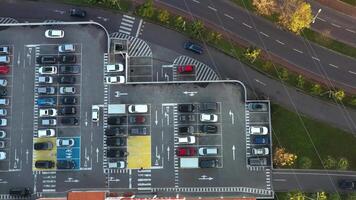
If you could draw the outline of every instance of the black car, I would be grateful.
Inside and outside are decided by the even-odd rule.
[[[59,79],[59,83],[62,84],[74,84],[76,82],[76,78],[73,76],[61,76]]]
[[[123,116],[121,117],[116,116],[112,116],[108,118],[108,124],[111,125],[119,125],[123,123],[124,123],[124,122],[126,119],[127,118]]]
[[[178,120],[182,123],[191,123],[196,121],[196,116],[193,114],[189,114],[185,115],[179,115]]]
[[[83,11],[85,10],[74,8],[76,9],[71,9],[69,10],[70,16],[75,17],[83,18],[86,17],[86,11]]]
[[[35,162],[35,167],[39,169],[50,169],[54,167],[55,165],[56,164],[52,161],[48,160],[39,160]]]
[[[61,103],[64,105],[73,105],[77,103],[77,98],[72,96],[66,96],[61,98]]]
[[[30,195],[31,193],[30,189],[28,188],[11,188],[9,191],[10,196],[19,196],[26,197]]]
[[[37,150],[49,150],[53,149],[53,144],[51,142],[47,141],[45,142],[40,142],[34,143],[34,149]]]
[[[111,127],[113,128],[109,128],[105,130],[105,135],[109,137],[118,136],[124,136],[125,134],[125,130],[123,128],[119,127]]]
[[[217,131],[217,126],[215,125],[202,125],[200,128],[201,132],[204,133],[216,133]]]
[[[59,60],[60,63],[67,64],[71,64],[76,63],[76,56],[74,55],[60,55]]]
[[[38,56],[36,60],[38,64],[56,64],[57,62],[57,56],[45,55],[47,56]]]
[[[0,87],[0,96],[6,96],[8,93],[6,88],[4,87]]]
[[[65,118],[61,118],[61,123],[64,125],[78,125],[79,123],[79,122],[78,118],[74,117],[63,117]]]
[[[193,112],[195,107],[194,106],[193,104],[182,104],[178,105],[178,111],[181,112]]]
[[[194,132],[194,126],[182,126],[178,128],[178,130],[179,134],[184,134],[182,135],[189,134],[193,134]]]
[[[136,115],[138,116],[129,116],[128,121],[130,124],[141,124],[145,123],[146,119],[144,116]]]
[[[72,160],[57,160],[57,169],[74,169],[76,166],[75,162]]]
[[[72,106],[67,106],[69,107],[63,107],[59,109],[60,114],[63,115],[72,115],[76,114],[76,108]]]
[[[117,137],[109,137],[111,138],[107,138],[106,144],[109,146],[125,146],[125,138]]]
[[[216,159],[208,159],[206,160],[201,160],[199,163],[200,168],[214,168],[218,167],[219,163],[220,162]]]
[[[356,181],[348,180],[342,180],[338,182],[338,184],[341,189],[348,190],[356,190]]]
[[[130,129],[130,135],[147,135],[148,133],[148,132],[146,127],[133,127],[131,128]]]
[[[107,157],[110,158],[122,158],[127,156],[127,152],[122,149],[108,149],[107,152]]]
[[[61,65],[59,68],[59,73],[62,74],[78,74],[80,71],[80,67],[77,65]]]

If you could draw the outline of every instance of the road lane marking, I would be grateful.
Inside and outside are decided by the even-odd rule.
[[[346,28],[345,30],[352,33],[356,33],[356,31]]]
[[[354,74],[356,75],[356,72],[352,71],[348,71],[349,73]]]
[[[267,85],[263,82],[257,79],[255,79],[256,82],[264,86],[265,86]]]
[[[297,49],[293,48],[293,50],[299,53],[303,53],[303,52]]]
[[[320,59],[316,57],[312,56],[312,59],[319,61],[320,61]]]
[[[316,18],[324,22],[326,22],[326,20],[322,18],[318,17]]]
[[[136,39],[137,38],[141,30],[143,22],[142,18],[139,23],[139,25],[137,29],[136,35]]]
[[[335,65],[330,63],[329,65],[335,68],[339,68],[339,67]]]
[[[249,28],[251,28],[253,27],[243,22],[242,24],[245,26]]]
[[[197,0],[191,0],[196,3],[201,3]]]
[[[208,8],[216,12],[218,10],[216,8],[209,6],[208,7]]]
[[[265,37],[269,37],[269,35],[265,34],[267,33],[261,32],[259,33],[265,36]]]
[[[286,44],[278,40],[275,40],[276,42],[280,44],[284,45]]]
[[[331,23],[331,25],[335,27],[340,28],[341,26],[337,24]]]
[[[233,20],[234,18],[231,16],[225,13],[224,12],[224,16],[225,16]]]
[[[278,181],[285,182],[287,180],[285,179],[273,179],[273,181]]]

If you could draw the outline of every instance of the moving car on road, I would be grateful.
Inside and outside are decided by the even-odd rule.
[[[346,190],[356,190],[356,180],[340,180],[338,183],[339,188]]]
[[[184,48],[198,54],[202,54],[203,52],[203,47],[198,44],[194,43],[190,41],[188,41],[184,43]]]
[[[75,17],[83,18],[86,17],[86,11],[81,9],[75,8],[69,10],[70,16]]]

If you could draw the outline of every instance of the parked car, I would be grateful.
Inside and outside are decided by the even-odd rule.
[[[0,149],[2,149],[6,147],[6,145],[5,141],[0,140]]]
[[[146,119],[145,116],[141,116],[140,115],[136,116],[129,116],[128,118],[128,122],[131,124],[141,124],[145,123]]]
[[[195,126],[182,126],[178,127],[178,130],[179,134],[185,135],[186,134],[193,134],[195,130],[194,127]]]
[[[218,154],[218,148],[216,147],[200,147],[198,151],[199,153],[199,155],[204,156],[213,156]]]
[[[53,145],[50,141],[47,141],[43,142],[38,142],[34,143],[34,150],[51,150],[53,149]]]
[[[0,96],[7,96],[8,93],[6,88],[4,87],[0,87]]]
[[[108,162],[108,168],[114,168],[123,169],[127,166],[126,165],[125,161],[124,161],[120,160],[122,161]]]
[[[99,121],[100,111],[100,107],[96,105],[92,105],[92,120],[93,122],[97,122]]]
[[[71,138],[66,138],[68,139],[57,139],[57,147],[71,147],[75,144],[75,140]]]
[[[75,48],[74,44],[62,44],[58,46],[58,51],[61,53],[75,52]]]
[[[43,56],[39,56],[36,58],[36,62],[39,64],[56,64],[57,62],[57,56],[51,55],[45,55]]]
[[[264,148],[252,148],[251,151],[252,155],[256,156],[267,155],[269,154],[269,149],[266,147],[262,147]]]
[[[65,106],[67,107],[63,107],[59,109],[60,114],[63,115],[75,115],[76,113],[76,108],[72,106]]]
[[[49,76],[39,76],[38,78],[38,82],[41,83],[49,84],[53,83],[53,77]]]
[[[55,119],[50,119],[44,118],[46,119],[41,119],[41,125],[46,126],[55,126],[57,124],[57,120]]]
[[[125,129],[124,129],[120,127],[109,127],[111,128],[107,128],[105,131],[105,135],[109,137],[121,136],[125,136]]]
[[[202,54],[203,52],[203,47],[197,44],[190,41],[188,41],[184,43],[184,48],[198,54]]]
[[[45,33],[45,37],[47,38],[51,38],[56,39],[65,37],[64,36],[64,31],[62,30],[46,30]]]
[[[77,103],[77,98],[73,96],[66,96],[61,98],[61,103],[64,105],[73,105]]]
[[[60,55],[59,58],[59,62],[65,64],[72,64],[76,63],[76,55],[71,55],[71,54],[69,55]]]
[[[123,76],[109,76],[105,77],[105,82],[108,84],[118,84],[125,83],[125,77]]]
[[[109,137],[111,138],[107,138],[106,143],[109,146],[125,146],[126,142],[125,144],[125,138],[119,137]]]
[[[136,104],[132,105],[129,105],[128,108],[129,113],[147,113],[148,111],[148,105],[144,104]]]
[[[111,125],[119,125],[125,122],[126,121],[126,117],[124,116],[119,117],[117,116],[111,116],[109,117],[108,118],[108,124]]]
[[[78,118],[74,117],[64,117],[62,118],[61,119],[61,123],[64,125],[78,125],[79,123],[79,122]]]
[[[74,84],[76,82],[76,78],[73,76],[61,76],[59,79],[59,83],[62,84]]]
[[[0,74],[8,74],[10,70],[10,68],[6,65],[0,65]]]
[[[60,91],[59,89],[60,94],[75,94],[76,93],[76,89],[74,87],[70,86],[66,86],[64,87],[60,87]]]
[[[1,63],[5,64],[9,64],[10,62],[10,57],[6,55],[0,55],[0,65]]]
[[[267,111],[267,103],[249,103],[248,106],[248,110],[251,111],[260,111],[264,112],[262,111]]]
[[[124,68],[123,64],[119,63],[116,64],[106,65],[106,71],[109,72],[123,72],[124,70]]]
[[[42,97],[41,99],[41,97],[37,99],[37,105],[40,106],[52,106],[56,105],[56,98],[54,97]]]
[[[186,73],[193,73],[194,71],[195,66],[191,65],[185,65],[181,66],[178,66],[177,71],[178,69],[178,73],[183,73],[181,74]]]
[[[203,159],[205,160],[200,160],[199,164],[200,168],[217,168],[219,164],[219,160],[217,159]]]
[[[250,134],[255,135],[264,135],[268,134],[268,128],[264,126],[251,126],[250,129]]]
[[[70,16],[75,17],[83,18],[86,17],[86,11],[82,10],[83,9],[74,8],[69,10]]]
[[[5,118],[0,118],[0,126],[5,127],[3,126],[7,126],[7,119]]]
[[[187,114],[185,115],[179,115],[178,118],[179,122],[184,123],[191,123],[196,122],[196,115],[194,114]]]
[[[200,131],[203,133],[212,134],[217,133],[217,131],[218,127],[215,125],[203,125],[201,126],[200,127]]]
[[[248,160],[248,164],[252,166],[266,166],[267,164],[267,158],[265,157],[249,157]]]
[[[38,137],[54,137],[55,135],[55,129],[39,129],[38,132]]]
[[[214,114],[210,114],[202,113],[204,114],[200,114],[200,121],[203,122],[217,122],[218,120],[218,115]]]
[[[177,137],[175,138],[175,142],[179,144],[195,144],[196,142],[196,137],[194,136],[185,136],[183,137]]]
[[[354,180],[340,180],[338,183],[339,188],[343,189],[344,190],[356,190],[356,181]]]
[[[127,152],[122,149],[108,149],[107,152],[107,157],[110,158],[123,158],[127,156]]]
[[[1,46],[0,49],[0,54],[4,54],[2,55],[6,54],[9,54],[10,52],[10,47],[8,46]]]
[[[7,86],[8,81],[5,79],[0,79],[0,86],[5,87]]]
[[[9,191],[9,195],[12,196],[17,196],[26,197],[31,195],[31,192],[29,188],[11,188]]]
[[[1,108],[0,111],[0,116],[6,116],[7,114],[7,109]]]
[[[5,160],[7,158],[6,153],[7,152],[1,151],[0,152],[0,160]]]
[[[62,74],[76,74],[80,73],[80,66],[76,65],[61,65],[59,68],[59,73]]]
[[[7,98],[0,98],[0,105],[9,105],[9,99]]]
[[[252,142],[253,140],[253,144],[269,144],[269,140],[268,136],[262,135],[256,135],[255,137],[254,135]]]
[[[49,169],[54,168],[55,164],[53,161],[47,160],[37,160],[35,163],[35,167],[39,169]]]
[[[6,132],[4,130],[0,130],[0,139],[4,139],[6,136]]]
[[[57,74],[57,67],[55,66],[43,66],[39,68],[39,73],[42,74]]]
[[[37,90],[38,94],[41,95],[51,95],[56,94],[56,88],[54,87],[38,87]]]
[[[130,135],[147,135],[148,133],[148,132],[146,127],[133,127],[131,128],[130,129]]]
[[[39,109],[39,115],[40,117],[44,117],[57,116],[57,110],[53,108],[48,108],[44,109]]]
[[[176,151],[176,155],[179,156],[195,156],[196,154],[196,148],[192,147],[178,147]]]
[[[57,169],[75,169],[76,165],[75,161],[71,160],[57,160],[56,166],[57,164]]]
[[[178,107],[178,111],[181,112],[193,112],[195,107],[194,106],[193,104],[179,104]]]
[[[210,103],[201,103],[199,106],[199,110],[203,112],[211,112],[216,111],[218,107],[217,103],[213,102],[208,102]]]

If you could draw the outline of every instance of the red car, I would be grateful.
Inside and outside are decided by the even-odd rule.
[[[0,65],[0,74],[7,74],[9,71],[9,67],[5,65]]]
[[[182,66],[178,66],[178,72],[181,73],[193,73],[194,71],[194,66],[192,65],[186,65]]]
[[[176,152],[177,156],[195,156],[196,154],[196,148],[190,147],[178,147]]]

